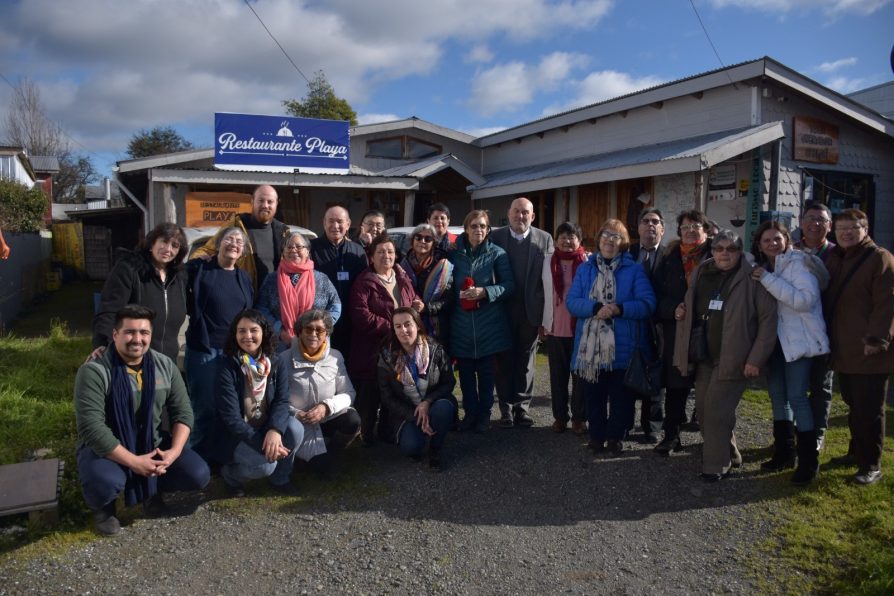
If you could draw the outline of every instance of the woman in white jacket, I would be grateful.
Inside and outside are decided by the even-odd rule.
[[[828,283],[829,276],[821,260],[801,251],[793,250],[790,235],[785,226],[776,221],[766,221],[754,233],[752,252],[757,262],[752,274],[778,302],[777,345],[767,364],[768,390],[772,401],[774,420],[774,453],[771,459],[760,466],[766,470],[778,470],[793,467],[795,462],[794,439],[797,425],[797,467],[791,479],[794,484],[803,485],[810,483],[818,472],[817,441],[808,393],[812,357],[829,353],[830,349],[822,310],[821,291]]]
[[[295,323],[295,336],[290,349],[280,355],[286,362],[289,375],[289,389],[290,411],[304,427],[304,440],[298,448],[297,457],[310,463],[312,467],[325,475],[330,471],[332,453],[349,444],[358,435],[361,419],[352,406],[355,395],[355,390],[348,376],[342,354],[330,346],[329,341],[334,325],[333,317],[326,310],[312,309],[303,313]]]

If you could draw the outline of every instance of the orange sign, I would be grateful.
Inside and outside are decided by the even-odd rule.
[[[793,160],[829,164],[837,164],[839,159],[839,130],[837,126],[818,119],[805,117],[793,117]]]
[[[252,195],[244,193],[224,192],[187,192],[186,200],[185,227],[217,226],[231,218],[234,214],[251,212]]]

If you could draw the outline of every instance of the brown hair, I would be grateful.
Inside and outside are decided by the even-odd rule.
[[[611,231],[616,232],[621,235],[620,251],[622,252],[628,250],[630,243],[630,238],[629,233],[624,223],[617,219],[612,218],[605,221],[599,229],[597,233],[597,242],[603,231]]]

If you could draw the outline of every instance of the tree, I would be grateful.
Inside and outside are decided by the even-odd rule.
[[[345,99],[337,97],[333,88],[329,83],[321,69],[308,84],[308,94],[301,100],[283,100],[283,105],[289,114],[300,117],[340,120],[347,120],[351,126],[356,126],[358,122],[356,113]]]
[[[20,80],[15,86],[5,119],[6,137],[5,144],[24,148],[29,156],[39,155],[57,157],[61,169],[54,177],[54,193],[53,200],[59,202],[72,202],[76,200],[82,187],[97,179],[97,174],[90,158],[84,155],[75,155],[72,151],[72,142],[62,127],[48,116],[42,102],[38,86],[28,78]]]
[[[193,149],[193,144],[184,138],[171,126],[163,127],[157,126],[150,130],[142,129],[133,135],[128,144],[127,154],[132,158],[138,158]]]
[[[47,209],[47,197],[40,188],[36,185],[30,189],[20,182],[0,178],[0,229],[15,232],[36,232],[42,228],[43,216]]]

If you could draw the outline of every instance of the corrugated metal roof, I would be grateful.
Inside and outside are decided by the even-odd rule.
[[[29,159],[35,172],[46,172],[51,173],[60,171],[60,165],[57,157],[52,156],[33,155]]]
[[[759,132],[778,126],[776,122],[757,126],[730,130],[657,144],[565,160],[532,167],[514,169],[487,175],[485,184],[472,187],[472,191],[526,182],[547,178],[570,175],[634,165],[697,157],[725,145]]]

